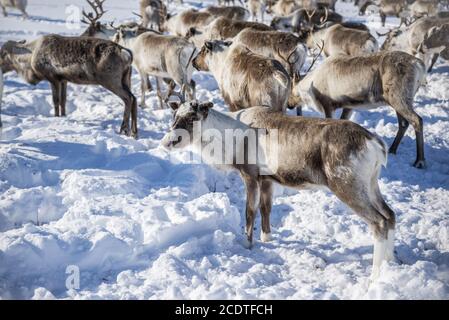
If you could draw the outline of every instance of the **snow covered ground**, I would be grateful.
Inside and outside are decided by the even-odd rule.
[[[3,110],[3,133],[0,142],[0,298],[153,299],[251,299],[449,299],[449,64],[441,60],[428,78],[428,86],[419,90],[416,99],[416,110],[424,119],[425,148],[428,168],[421,171],[410,166],[415,158],[414,133],[409,129],[396,156],[390,156],[387,168],[382,171],[380,186],[387,201],[397,214],[396,252],[401,262],[383,266],[380,278],[370,285],[372,242],[367,226],[333,195],[323,191],[296,191],[277,187],[272,215],[273,241],[268,244],[257,242],[252,250],[243,248],[244,200],[243,186],[237,174],[221,172],[202,164],[190,165],[182,164],[188,153],[176,154],[176,161],[157,145],[170,125],[171,111],[159,109],[154,93],[149,94],[150,110],[139,109],[138,121],[140,137],[137,141],[117,134],[124,108],[119,99],[98,87],[69,86],[67,118],[54,118],[49,85],[44,82],[35,87],[29,86],[15,74],[6,74]],[[7,18],[0,18],[0,41],[30,39],[46,33],[79,34],[80,30],[70,29],[65,25],[67,5],[83,6],[83,0],[30,0],[28,9],[31,19],[24,22],[15,11]],[[355,113],[351,119],[383,137],[389,145],[395,136],[397,125],[393,109],[383,108]],[[215,79],[205,73],[195,73],[199,100],[211,100],[225,110]],[[105,21],[133,19],[132,11],[138,11],[138,1],[107,0]],[[76,266],[80,271],[80,288],[66,288],[67,266]],[[354,6],[339,2],[336,9],[350,19],[361,20]],[[383,31],[378,16],[363,17],[373,30]],[[200,7],[204,2],[185,1],[184,6],[172,5],[171,12],[191,6]],[[133,75],[133,91],[139,95],[139,79]],[[397,24],[397,19],[387,19],[387,28]],[[260,223],[258,219],[256,234],[258,239]],[[317,115],[307,110],[306,115]]]

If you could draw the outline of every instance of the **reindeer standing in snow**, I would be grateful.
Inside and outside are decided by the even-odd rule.
[[[162,140],[161,145],[170,150],[181,149],[191,145],[201,154],[205,162],[215,165],[226,166],[239,172],[246,188],[246,231],[248,246],[252,247],[254,223],[257,212],[260,208],[262,219],[261,241],[271,240],[270,215],[272,207],[273,183],[300,189],[315,185],[327,187],[369,225],[374,235],[374,248],[372,278],[378,277],[382,261],[394,260],[394,242],[395,214],[385,202],[379,190],[378,179],[381,168],[387,162],[387,151],[383,142],[377,137],[355,123],[347,121],[289,116],[266,107],[254,107],[231,113],[222,113],[212,109],[213,103],[203,103],[191,102],[180,105],[176,103],[170,104],[175,111],[172,128]],[[253,132],[261,128],[265,133],[263,137],[266,143],[258,143],[257,134]],[[230,132],[237,136],[229,146],[224,138]],[[212,143],[214,147],[213,153],[208,147]],[[261,157],[255,157],[254,148]]]

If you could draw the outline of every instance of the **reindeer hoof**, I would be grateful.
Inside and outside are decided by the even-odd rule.
[[[131,137],[137,140],[138,139],[138,135],[137,130],[136,132],[132,132],[131,135]]]
[[[247,238],[245,240],[244,238],[243,246],[247,249],[252,249],[253,245],[253,242],[251,241]]]
[[[425,160],[416,160],[413,166],[419,169],[423,169],[427,167],[426,166]]]
[[[120,134],[123,134],[128,136],[130,135],[129,128],[125,127],[122,127],[120,130]]]
[[[272,240],[272,236],[271,233],[267,233],[261,232],[261,241],[265,243],[268,242],[270,242]]]

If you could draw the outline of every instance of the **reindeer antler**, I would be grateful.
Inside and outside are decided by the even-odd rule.
[[[316,62],[317,60],[320,56],[324,48],[324,42],[323,40],[321,41],[322,45],[320,46],[317,45],[320,49],[319,53],[316,55],[314,57],[310,66],[306,72],[306,74],[310,71]]]
[[[94,24],[103,16],[106,11],[104,11],[103,6],[103,5],[106,0],[86,0],[87,2],[91,7],[94,11],[94,13],[90,12],[86,13],[83,8],[82,13],[84,17],[82,20],[80,20],[84,23],[89,24]],[[90,22],[87,22],[84,18],[85,18]]]
[[[289,69],[290,76],[293,76],[294,74],[293,69],[293,65],[296,64],[300,57],[298,55],[295,60],[296,61],[290,62],[290,59],[295,52],[296,52],[296,48],[289,54],[287,58],[281,54],[279,47],[277,49],[278,56],[283,60],[289,65],[290,71]]]
[[[313,10],[311,14],[310,14],[308,10],[306,9],[305,11],[308,17],[309,23],[310,23],[312,18],[316,12],[316,9]]]
[[[325,6],[324,8],[325,12],[325,16],[320,19],[320,21],[321,25],[327,22],[328,16],[328,10]]]

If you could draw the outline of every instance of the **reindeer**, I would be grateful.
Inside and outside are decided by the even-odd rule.
[[[86,29],[80,36],[87,36],[110,40],[115,33],[115,29],[110,25],[103,24],[99,21],[105,12],[103,7],[105,0],[86,0],[90,7],[92,8],[93,12],[86,13],[86,12],[83,8],[82,13],[83,17],[81,21],[89,26]]]
[[[247,28],[240,32],[233,40],[233,42],[241,44],[253,52],[265,56],[269,58],[278,60],[288,72],[291,77],[299,73],[305,61],[307,53],[304,45],[298,37],[291,33],[275,31],[261,31],[251,28]]]
[[[275,16],[279,17],[283,17],[287,16],[291,14],[295,11],[301,8],[300,4],[295,0],[279,0],[273,4],[269,6],[267,11]]]
[[[299,33],[310,30],[315,26],[322,24],[326,22],[333,22],[338,23],[342,22],[343,18],[341,15],[325,8],[321,9],[316,9],[310,12],[309,10],[304,9],[300,9],[285,17],[276,17],[272,19],[271,23],[271,27],[277,30],[287,31],[291,31]]]
[[[411,4],[409,8],[410,9],[410,13],[412,17],[419,18],[425,16],[434,16],[437,14],[438,10],[438,5],[439,1],[437,0],[417,0]]]
[[[342,54],[353,56],[376,52],[379,48],[376,38],[371,35],[366,25],[350,23],[334,24],[331,22],[325,24],[319,29],[315,31],[311,30],[307,35],[306,42],[307,46],[311,49],[316,48],[320,43],[324,44],[323,51],[326,57]]]
[[[163,35],[152,32],[148,32],[137,35],[135,31],[131,30],[120,29],[115,36],[114,41],[131,50],[134,55],[134,64],[140,75],[141,79],[141,106],[146,107],[145,96],[145,92],[150,88],[148,77],[150,75],[156,77],[157,93],[161,110],[163,107],[163,102],[167,102],[170,97],[174,92],[176,84],[181,88],[181,93],[177,94],[181,101],[185,101],[186,90],[188,89],[189,99],[194,99],[195,95],[195,83],[192,79],[193,68],[191,63],[195,52],[195,46],[182,37]],[[169,83],[169,89],[165,98],[161,92],[160,78],[166,78],[174,80]]]
[[[378,4],[373,0],[365,0],[360,2],[359,3],[359,14],[364,15],[366,10],[370,5],[374,5],[378,7],[379,13],[381,20],[382,26],[385,26],[386,18],[388,16],[395,16],[401,19],[401,26],[405,22],[405,18],[402,14],[403,14],[406,8],[407,4],[407,0],[381,0]]]
[[[186,36],[190,28],[202,28],[207,25],[217,17],[207,12],[199,11],[195,9],[190,9],[182,12],[176,15],[172,16],[168,15],[163,27],[163,31],[167,31],[171,34],[183,37]]]
[[[244,46],[236,43],[221,41],[206,41],[200,52],[193,60],[193,66],[200,71],[210,71],[217,81],[225,102],[229,106],[231,111],[235,111],[240,109],[258,105],[268,106],[279,111],[285,111],[291,88],[291,81],[288,73],[278,61],[252,52]]]
[[[429,57],[437,55],[437,56],[444,51],[449,52],[449,22],[440,26],[435,26],[430,29],[426,34],[423,40],[418,48],[418,52],[417,56],[424,61],[429,61]],[[449,61],[449,56],[446,55],[442,57]]]
[[[387,36],[386,39],[381,47],[381,50],[388,51],[398,50],[403,51],[415,56],[419,56],[418,50],[420,45],[423,41],[428,31],[434,27],[440,26],[449,22],[449,16],[441,16],[421,18],[405,29],[394,29],[384,34],[377,34],[380,36]],[[438,57],[438,53],[431,56],[428,55],[420,57],[426,59],[425,63],[427,71],[431,72],[432,68]],[[447,60],[449,60],[449,49],[445,49],[440,55]]]
[[[306,47],[304,45],[298,37],[291,33],[275,31],[260,31],[250,28],[241,31],[233,40],[236,43],[241,44],[253,52],[264,56],[271,59],[275,59],[280,62],[288,73],[291,79],[298,75],[305,61],[307,53]],[[288,108],[297,108],[297,114],[301,116],[302,112],[301,107],[294,105],[290,105],[288,102]]]
[[[357,124],[349,121],[288,116],[269,108],[257,106],[231,113],[222,113],[213,109],[213,103],[203,103],[192,102],[181,105],[174,103],[170,106],[175,110],[174,119],[170,130],[161,141],[161,145],[170,151],[178,150],[190,146],[201,155],[206,163],[238,171],[246,188],[246,232],[247,246],[251,249],[253,242],[253,232],[256,215],[259,208],[261,213],[261,241],[266,242],[271,240],[270,216],[272,205],[274,183],[299,189],[318,186],[327,188],[369,225],[374,237],[373,266],[371,280],[378,278],[382,262],[394,260],[394,244],[395,214],[386,203],[379,189],[378,180],[381,167],[387,163],[386,147],[382,140]],[[213,137],[213,153],[204,150],[210,150],[211,137]],[[230,144],[226,138],[230,131],[233,138]]]
[[[388,152],[395,154],[400,143],[409,125],[413,126],[416,135],[417,157],[414,166],[418,168],[424,168],[425,166],[422,118],[413,109],[413,99],[418,89],[425,81],[425,67],[422,61],[406,53],[398,51],[388,52],[390,51],[352,57],[341,55],[328,58],[314,70],[301,79],[295,79],[291,96],[300,97],[298,104],[305,102],[320,112],[325,114],[326,118],[332,118],[334,111],[339,108],[343,108],[341,119],[348,119],[353,109],[364,108],[373,108],[383,103],[387,103],[396,111],[399,127],[396,137]]]
[[[266,10],[267,5],[267,1],[265,0],[248,0],[247,4],[251,16],[251,20],[257,22],[260,20],[262,23],[264,20],[264,14]]]
[[[193,28],[202,30],[206,26],[215,19],[219,17],[223,17],[236,20],[243,20],[247,18],[248,12],[244,8],[234,7],[225,8],[223,7],[210,7],[202,11],[194,9],[185,10],[179,14],[172,16],[168,16],[165,22],[163,30],[175,35],[182,36],[186,36],[190,29]]]
[[[210,6],[203,10],[203,11],[211,14],[216,17],[224,17],[229,19],[238,20],[247,20],[249,15],[249,12],[245,8],[237,6],[218,7],[216,6]]]
[[[205,41],[212,40],[225,40],[234,38],[237,35],[243,30],[250,28],[255,30],[266,31],[274,30],[270,27],[262,23],[246,21],[240,21],[229,19],[223,17],[219,17],[212,21],[207,27],[202,30],[191,27],[186,37],[191,41],[199,48],[203,46]]]
[[[133,59],[132,52],[110,41],[100,39],[84,37],[64,37],[57,35],[45,35],[30,43],[9,41],[4,44],[0,51],[0,66],[4,74],[14,70],[29,83],[35,85],[43,80],[51,83],[55,116],[66,116],[65,108],[66,100],[67,83],[99,85],[110,91],[122,99],[125,105],[125,110],[120,132],[137,138],[137,117],[136,100],[131,91],[131,66]],[[130,132],[129,125],[130,113],[132,123]]]
[[[159,31],[161,31],[164,20],[167,16],[167,8],[161,0],[140,0],[140,14],[142,18],[142,27],[147,28],[149,24],[151,29],[156,29]]]
[[[8,7],[16,9],[20,11],[21,11],[23,18],[24,18],[28,19],[28,15],[26,11],[27,4],[28,0],[0,0],[0,6],[2,9],[2,11],[5,18],[8,15],[6,9]]]

